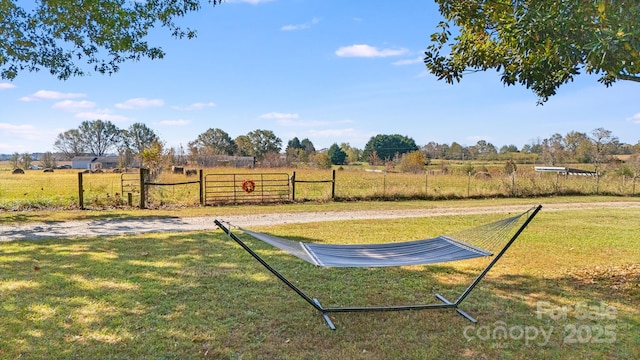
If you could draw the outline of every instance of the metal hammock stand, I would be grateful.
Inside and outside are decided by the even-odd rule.
[[[440,262],[454,261],[484,256],[490,256],[494,254],[445,236],[429,239],[408,242],[364,245],[366,251],[358,253],[358,249],[362,250],[362,246],[356,247],[349,245],[328,245],[330,253],[322,252],[322,246],[318,244],[307,244],[279,238],[273,236],[240,229],[245,233],[286,251],[304,260],[319,266],[367,267],[372,266],[398,266],[410,264],[426,264]],[[332,330],[337,329],[328,315],[332,313],[361,312],[373,312],[436,309],[452,309],[473,323],[478,321],[458,307],[500,259],[540,210],[543,206],[539,205],[520,215],[509,218],[505,221],[512,221],[528,214],[526,218],[511,237],[488,264],[454,302],[450,301],[440,294],[434,294],[441,303],[389,306],[341,307],[323,307],[317,298],[311,298],[269,264],[219,220],[215,219],[214,223],[268,270],[319,312]],[[448,250],[441,251],[442,246],[435,246],[435,250],[428,247],[421,249],[425,256],[416,258],[403,256],[385,263],[378,260],[386,254],[389,254],[388,249],[396,250],[409,244],[414,246],[441,242],[441,244],[447,243]],[[436,256],[428,256],[431,250],[436,251]],[[403,248],[403,255],[407,255],[406,251],[413,247]],[[456,247],[452,257],[451,243]],[[340,257],[341,250],[347,253],[345,257]]]

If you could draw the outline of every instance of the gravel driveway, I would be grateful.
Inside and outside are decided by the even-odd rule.
[[[235,225],[245,227],[279,224],[306,223],[324,221],[367,219],[393,219],[452,215],[496,213],[518,213],[526,210],[526,206],[500,206],[461,208],[448,208],[404,210],[346,211],[324,212],[304,212],[244,215],[188,217],[172,217],[126,220],[115,220],[111,219],[82,221],[72,221],[48,223],[32,223],[12,225],[0,225],[0,241],[29,240],[60,237],[64,238],[151,233],[196,231],[216,229],[213,221],[217,218]],[[555,211],[572,210],[577,208],[586,209],[609,208],[640,208],[640,202],[623,202],[560,204],[543,205],[543,211]]]

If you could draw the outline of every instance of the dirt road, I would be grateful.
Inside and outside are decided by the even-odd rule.
[[[469,214],[498,213],[518,213],[526,210],[526,206],[506,206],[404,210],[347,211],[282,213],[226,216],[180,217],[173,217],[125,220],[114,220],[110,219],[83,221],[73,221],[49,223],[32,223],[13,225],[0,225],[0,241],[31,240],[50,238],[84,237],[149,233],[176,232],[207,230],[215,229],[214,220],[217,218],[238,226],[247,227],[278,224],[363,219],[390,219]],[[591,203],[567,204],[552,204],[543,206],[543,211],[555,211],[572,210],[577,208],[588,209],[611,208],[640,208],[640,201]]]

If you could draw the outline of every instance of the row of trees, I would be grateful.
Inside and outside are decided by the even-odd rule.
[[[599,128],[593,130],[590,134],[572,131],[563,136],[557,133],[541,140],[539,139],[529,144],[524,145],[520,150],[514,145],[505,145],[498,150],[494,145],[483,140],[478,141],[475,145],[466,147],[454,142],[450,145],[431,142],[424,146],[423,149],[431,158],[456,159],[460,160],[471,159],[495,160],[517,153],[524,159],[528,157],[552,165],[563,163],[590,163],[600,160],[603,156],[616,155],[628,155],[640,153],[640,141],[635,145],[621,143],[617,137],[609,130]]]
[[[108,154],[117,153],[120,157],[121,166],[126,167],[137,161],[144,166],[156,167],[166,158],[170,158],[169,163],[182,165],[190,161],[195,164],[206,165],[206,159],[214,155],[250,156],[260,160],[264,159],[268,154],[279,153],[282,147],[282,140],[269,130],[256,130],[232,139],[224,130],[216,128],[212,128],[198,135],[196,139],[187,144],[188,149],[186,153],[182,147],[166,149],[164,143],[155,131],[142,123],[135,123],[126,129],[120,129],[109,121],[96,120],[82,122],[78,128],[69,130],[59,134],[56,139],[53,146],[56,151],[62,154],[68,160],[84,155],[95,156],[104,156]],[[313,144],[306,138],[307,148],[315,152]]]
[[[388,135],[376,135],[369,140],[362,150],[345,143],[334,143],[329,148],[318,151],[310,139],[290,139],[282,154],[282,140],[271,131],[258,129],[234,138],[220,128],[210,128],[188,143],[186,152],[182,147],[167,149],[157,133],[142,123],[136,123],[125,129],[120,129],[107,120],[83,121],[78,128],[59,134],[53,147],[68,159],[82,155],[102,156],[115,152],[122,158],[122,166],[128,166],[136,159],[145,166],[157,166],[163,162],[175,165],[191,164],[206,166],[208,159],[216,155],[250,156],[268,166],[278,166],[305,163],[320,167],[345,164],[363,161],[378,165],[389,163],[401,164],[403,155],[419,152],[423,155],[414,155],[408,164],[426,163],[431,159],[458,160],[513,160],[519,162],[555,165],[566,163],[592,163],[597,167],[612,155],[640,154],[640,142],[635,145],[621,143],[610,131],[603,128],[594,129],[590,134],[573,131],[563,135],[557,133],[547,138],[525,145],[520,149],[514,145],[505,145],[499,149],[489,142],[482,140],[471,146],[464,146],[456,142],[450,144],[428,143],[420,148],[412,138],[396,134]],[[32,161],[28,156],[14,157]],[[54,157],[47,156],[47,163]],[[49,167],[53,164],[42,165]]]
[[[519,149],[514,145],[505,145],[499,149],[483,139],[471,146],[464,146],[454,142],[450,145],[431,142],[419,148],[411,138],[398,135],[378,135],[370,139],[363,150],[357,149],[346,143],[340,145],[334,144],[328,149],[328,158],[332,164],[339,164],[363,161],[376,165],[391,164],[401,170],[410,172],[421,171],[431,159],[454,160],[463,160],[506,161],[512,164],[519,163],[536,163],[554,166],[562,164],[593,164],[597,172],[603,164],[607,163],[617,155],[629,155],[629,162],[640,166],[640,141],[634,145],[622,143],[611,131],[603,128],[596,128],[590,134],[574,131],[562,135],[557,133],[547,138],[530,143]]]
[[[274,153],[279,153],[282,148],[282,140],[269,130],[254,130],[245,135],[241,135],[233,139],[224,130],[217,128],[211,128],[197,136],[195,140],[188,143],[189,154],[192,160],[200,158],[204,158],[210,155],[225,155],[248,156],[254,157],[258,160],[264,159],[267,154]]]
[[[339,146],[336,142],[326,151],[318,152],[312,142],[307,138],[300,140],[296,137],[288,141],[284,156],[279,156],[282,149],[282,140],[271,131],[259,129],[234,138],[222,129],[211,128],[200,134],[187,144],[187,153],[182,149],[164,149],[163,143],[156,132],[142,123],[136,123],[125,129],[120,129],[108,121],[96,120],[82,122],[78,128],[66,131],[58,135],[54,143],[54,148],[69,160],[80,155],[102,156],[114,152],[119,154],[123,166],[128,166],[136,159],[147,166],[152,166],[160,161],[160,156],[167,155],[171,158],[170,163],[183,165],[188,162],[201,165],[208,165],[207,159],[217,155],[248,156],[253,157],[258,161],[266,161],[273,165],[297,163],[312,163],[318,166],[340,165],[365,159],[373,163],[380,163],[408,152],[419,150],[414,140],[408,137],[399,135],[379,135],[372,137],[362,151],[345,143]]]
[[[32,154],[28,153],[23,153],[21,154],[16,152],[11,155],[8,160],[11,165],[14,169],[18,168],[25,169],[31,169],[33,165],[36,160]],[[57,162],[56,156],[51,152],[46,152],[39,157],[39,167],[46,169],[51,169],[56,168]]]
[[[122,165],[127,166],[131,164],[137,159],[149,166],[157,165],[164,150],[161,140],[156,132],[143,123],[135,123],[126,129],[121,129],[109,121],[95,120],[93,121],[83,121],[77,129],[72,129],[59,134],[56,138],[53,147],[67,159],[70,160],[77,156],[87,155],[98,156],[104,156],[115,151],[121,156]]]
[[[156,132],[142,123],[134,123],[127,129],[119,129],[114,124],[109,121],[96,120],[94,121],[83,121],[77,129],[72,129],[59,134],[56,139],[53,146],[59,152],[63,154],[69,160],[77,156],[86,155],[103,156],[115,150],[121,152],[130,152],[136,154],[141,154],[155,143],[161,141]]]

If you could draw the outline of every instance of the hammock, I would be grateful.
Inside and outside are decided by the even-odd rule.
[[[443,303],[420,305],[375,307],[339,308],[323,308],[317,299],[308,296],[271,266],[245,243],[219,221],[215,219],[215,224],[240,245],[265,267],[321,313],[330,328],[336,329],[327,314],[333,312],[388,311],[418,309],[452,308],[472,322],[477,321],[457,307],[500,258],[540,210],[542,206],[538,205],[521,214],[502,220],[470,229],[451,235],[442,235],[428,239],[378,244],[323,244],[299,242],[271,235],[238,228],[244,233],[293,255],[316,266],[333,267],[373,267],[429,264],[464,260],[482,257],[493,256],[494,252],[498,253],[480,274],[455,302],[451,302],[436,293],[436,297]],[[514,234],[514,227],[520,225]]]
[[[491,255],[492,253],[446,236],[440,236],[436,238],[403,242],[379,244],[348,245],[318,244],[296,242],[266,234],[259,233],[240,228],[244,233],[289,253],[314,265],[328,267],[367,267],[398,266],[435,263],[462,260]]]

